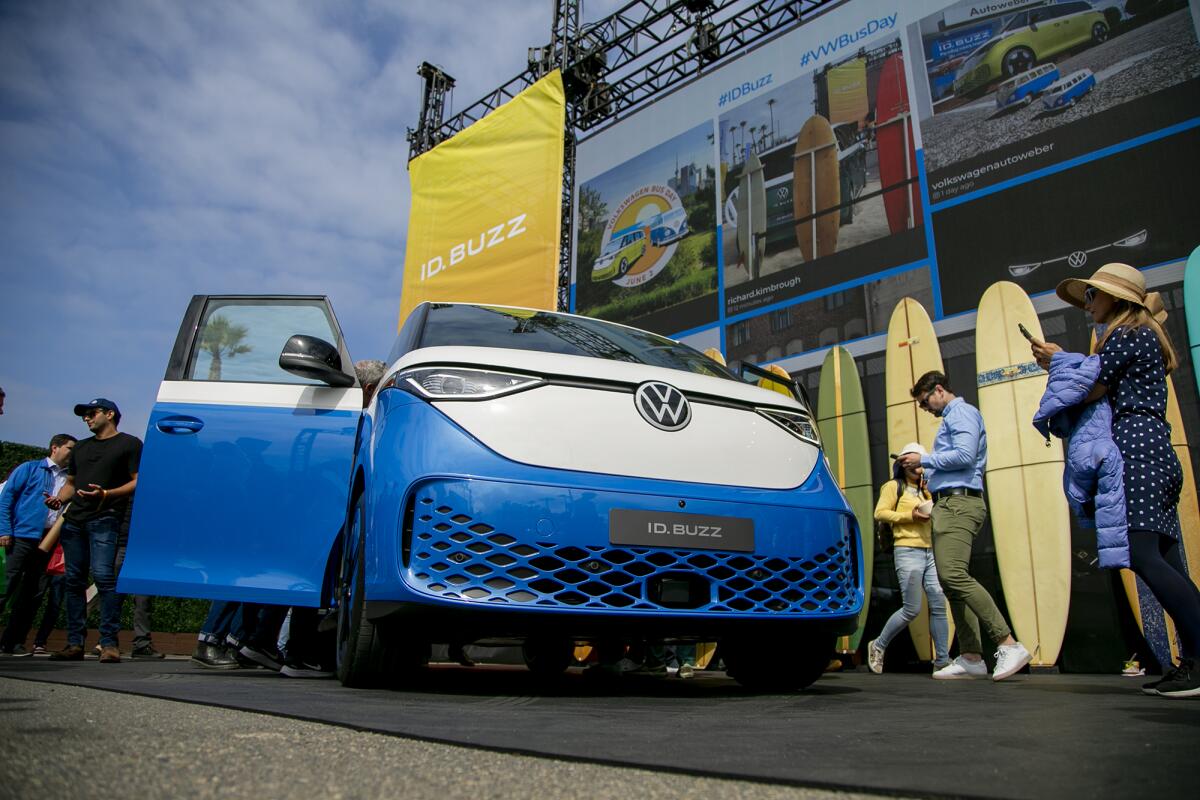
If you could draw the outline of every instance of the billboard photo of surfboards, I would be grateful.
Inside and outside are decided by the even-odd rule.
[[[1132,3],[1109,0],[1031,0],[1001,3],[961,0],[909,26],[910,51],[923,51],[925,68],[915,71],[915,100],[932,203],[943,201],[1187,120],[1200,104],[1200,52],[1194,18],[1186,0]]]
[[[713,162],[713,136],[711,123],[705,123],[669,140],[581,184],[577,200],[576,293],[575,312],[670,333],[716,317],[717,263],[714,201],[716,172]]]
[[[893,35],[873,39],[816,69],[754,95],[722,112],[718,119],[723,273],[726,290],[726,314],[735,314],[860,277],[880,269],[918,260],[924,255],[923,214],[901,38]]]

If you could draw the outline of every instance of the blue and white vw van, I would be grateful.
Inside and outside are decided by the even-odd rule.
[[[570,314],[469,304],[424,303],[411,312],[391,350],[384,382],[365,410],[334,313],[324,297],[196,296],[187,308],[149,424],[120,591],[327,608],[337,617],[339,678],[348,685],[367,685],[410,673],[428,658],[429,642],[499,640],[523,641],[529,667],[548,674],[568,667],[575,643],[632,640],[720,641],[729,672],[746,685],[799,688],[820,677],[837,635],[851,632],[865,597],[855,518],[827,468],[808,402],[749,384],[686,345],[641,330]]]
[[[1060,74],[1057,65],[1053,63],[1045,63],[1020,73],[1000,84],[995,91],[995,102],[998,110],[1018,104],[1028,105],[1049,86],[1059,80]]]
[[[1048,111],[1061,110],[1072,106],[1082,97],[1096,87],[1096,81],[1094,75],[1090,69],[1081,69],[1066,76],[1047,87],[1042,97],[1043,107]]]

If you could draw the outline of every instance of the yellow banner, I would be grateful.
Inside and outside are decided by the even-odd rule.
[[[867,82],[867,65],[865,59],[859,58],[830,69],[827,74],[827,85],[831,123],[835,125],[850,122],[864,123],[869,113]]]
[[[412,193],[399,323],[403,323],[413,308],[423,301],[460,301],[555,310],[561,222],[561,196],[565,115],[565,96],[560,73],[555,71],[466,129],[409,162]]]

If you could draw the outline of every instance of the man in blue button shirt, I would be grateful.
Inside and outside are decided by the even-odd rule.
[[[56,496],[66,481],[66,465],[76,441],[70,434],[58,434],[49,441],[49,457],[25,462],[14,470],[0,496],[0,544],[6,551],[7,590],[0,604],[0,609],[9,604],[9,623],[0,639],[0,655],[22,656],[31,654],[23,646],[41,598],[38,589],[50,555],[41,551],[38,546],[43,536],[55,522],[60,512],[47,507],[47,499]]]
[[[948,598],[958,633],[960,656],[932,676],[940,680],[988,677],[987,667],[983,660],[979,624],[981,620],[990,638],[998,644],[993,680],[999,681],[1016,673],[1030,661],[1029,651],[1014,639],[1008,625],[989,593],[968,572],[974,539],[982,529],[988,511],[983,498],[983,478],[987,457],[987,442],[983,419],[978,409],[955,395],[945,374],[933,370],[921,376],[910,392],[920,408],[942,419],[931,454],[907,453],[897,460],[906,466],[923,465],[935,503],[932,515],[933,552],[938,576]]]

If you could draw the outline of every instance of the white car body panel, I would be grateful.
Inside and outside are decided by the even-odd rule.
[[[655,366],[589,357],[488,347],[435,347],[413,350],[390,367],[389,374],[422,365],[460,365],[540,376],[584,379],[612,384],[614,389],[545,385],[492,399],[436,401],[433,405],[495,452],[517,462],[549,468],[645,478],[785,490],[799,486],[808,478],[821,455],[820,450],[751,410],[704,403],[703,396],[733,401],[747,406],[780,408],[804,413],[803,406],[787,395],[732,380]],[[650,380],[667,382],[691,397],[692,421],[682,430],[667,433],[645,422],[635,407],[633,389]]]
[[[436,402],[432,404],[494,451],[514,461],[549,468],[664,480],[788,490],[802,484],[818,462],[819,450],[793,436],[778,425],[752,411],[693,402],[691,423],[679,431],[669,432],[654,428],[639,415],[631,393],[549,385],[494,399],[475,402]]]

